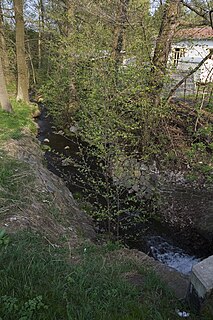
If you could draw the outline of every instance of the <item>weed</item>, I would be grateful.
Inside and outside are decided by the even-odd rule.
[[[9,237],[6,233],[4,229],[0,229],[0,246],[4,246],[8,245],[9,241]]]
[[[42,300],[42,296],[38,296],[32,299],[27,300],[25,303],[21,304],[18,299],[10,296],[2,296],[1,298],[0,296],[0,300],[2,307],[3,313],[6,317],[6,319],[14,319],[25,320],[29,320],[37,318],[40,312],[40,310],[49,308],[48,307],[48,306],[43,304]]]

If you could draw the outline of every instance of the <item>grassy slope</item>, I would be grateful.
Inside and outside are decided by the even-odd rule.
[[[22,103],[17,103],[16,101],[12,101],[14,112],[10,114],[11,113],[4,112],[0,109],[0,146],[3,141],[4,141],[11,138],[14,139],[20,139],[23,134],[23,132],[36,132],[36,128],[35,124],[32,119],[31,116],[32,113],[35,108],[34,106],[27,106],[26,104]]]
[[[61,243],[60,248],[55,248],[48,242],[37,234],[19,232],[9,236],[0,231],[0,319],[6,320],[55,319],[89,320],[96,319],[124,320],[139,319],[150,319],[157,320],[179,319],[175,312],[175,308],[180,308],[179,304],[155,275],[129,261],[110,261],[108,252],[115,248],[111,245],[99,247],[95,246],[83,247],[76,251],[66,251]],[[31,110],[25,105],[14,103],[14,114],[8,114],[0,111],[0,218],[3,213],[2,209],[14,203],[24,206],[26,200],[24,184],[31,184],[32,178],[26,165],[5,155],[1,149],[1,144],[12,138],[20,139],[23,133],[35,128],[30,116]],[[142,288],[136,288],[124,280],[123,273],[132,272],[136,270],[143,275],[144,282]],[[193,315],[190,319],[197,319]],[[207,316],[202,320],[208,320]]]
[[[9,139],[20,139],[24,134],[29,133],[36,133],[36,126],[32,119],[31,115],[34,107],[13,101],[14,112],[10,114],[1,110],[0,111],[0,181],[0,216],[4,214],[9,210],[14,210],[17,206],[23,209],[25,206],[25,204],[29,202],[29,194],[25,189],[30,190],[33,186],[32,182],[33,178],[32,174],[28,165],[22,162],[7,155],[3,149],[3,144],[6,144]]]
[[[40,236],[25,233],[11,237],[9,244],[0,247],[1,268],[0,273],[1,280],[0,299],[2,308],[0,316],[4,319],[51,319],[77,319],[82,320],[119,319],[179,319],[174,310],[179,305],[153,273],[139,269],[144,275],[143,291],[131,285],[122,278],[122,274],[136,270],[137,266],[131,262],[109,262],[108,253],[117,247],[110,245],[100,247],[90,246],[79,248],[77,252],[69,252],[68,260],[68,252],[49,246],[41,240]]]

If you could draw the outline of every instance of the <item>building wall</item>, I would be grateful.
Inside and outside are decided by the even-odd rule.
[[[177,42],[171,46],[173,47],[171,48],[185,48],[185,57],[189,57],[193,59],[199,58],[203,59],[209,52],[210,47],[211,48],[213,49],[213,39],[207,39],[205,40],[188,40]]]
[[[172,50],[169,61],[170,66],[174,69],[175,73],[176,74],[184,72],[188,72],[190,70],[195,68],[209,52],[209,49],[213,49],[213,39],[207,40],[193,40],[186,41],[188,40],[177,42],[172,45]],[[194,72],[193,78],[195,83],[199,82],[203,83],[208,82],[213,82],[213,60],[208,59],[202,67],[195,73]],[[176,48],[184,48],[184,54],[179,60],[174,68],[174,53]]]

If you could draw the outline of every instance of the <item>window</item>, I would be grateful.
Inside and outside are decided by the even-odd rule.
[[[180,58],[184,56],[185,54],[185,48],[174,48],[173,51],[173,62],[174,66],[177,66]]]

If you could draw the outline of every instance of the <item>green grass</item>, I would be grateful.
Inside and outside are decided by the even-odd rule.
[[[93,246],[82,247],[76,252],[72,252],[72,257],[78,257],[72,260],[64,249],[50,247],[38,234],[26,233],[10,236],[9,244],[0,245],[0,259],[1,263],[0,272],[1,285],[0,290],[0,319],[7,320],[28,320],[32,319],[53,320],[132,320],[166,320],[179,319],[174,309],[180,307],[178,303],[154,274],[145,270],[140,270],[144,280],[143,289],[136,288],[125,280],[121,274],[135,270],[136,266],[131,262],[118,261],[109,259],[109,251],[114,249],[112,245],[106,245],[101,247]]]
[[[36,126],[32,119],[32,115],[31,117],[32,112],[35,107],[25,104],[26,103],[17,102],[14,100],[12,100],[12,104],[14,112],[12,113],[8,113],[0,109],[0,143],[4,141],[12,138],[13,139],[20,139],[23,135],[23,130],[27,130],[29,131],[36,132]]]
[[[0,109],[0,214],[8,212],[16,213],[15,212],[17,208],[24,208],[25,204],[30,202],[30,192],[32,189],[32,174],[29,165],[10,157],[1,149],[1,145],[10,139],[19,139],[27,132],[36,132],[36,126],[31,116],[34,108],[34,106],[25,104],[11,99],[14,112],[10,114]]]
[[[15,213],[16,208],[18,207],[23,209],[26,203],[29,203],[30,199],[30,193],[33,187],[33,175],[30,170],[29,165],[7,156],[4,152],[0,150],[0,215],[9,211]]]

